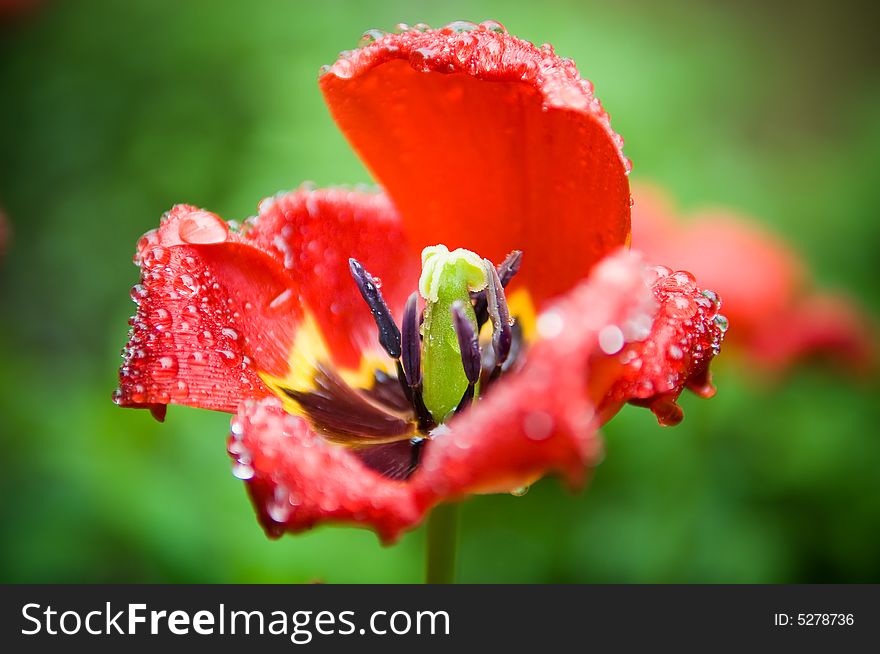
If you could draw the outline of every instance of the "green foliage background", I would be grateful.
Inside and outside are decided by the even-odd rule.
[[[457,18],[500,20],[514,33],[539,43],[549,40],[593,81],[635,165],[633,178],[663,182],[688,206],[724,204],[763,218],[805,254],[822,286],[846,289],[877,316],[876,249],[880,242],[876,164],[880,150],[880,88],[870,50],[872,20],[840,3],[780,6],[623,2],[298,2],[46,1],[42,8],[0,25],[0,200],[14,227],[14,241],[0,268],[0,427],[3,469],[0,479],[0,581],[417,582],[421,576],[423,532],[415,531],[394,548],[381,548],[371,532],[331,527],[272,543],[263,536],[224,450],[228,416],[173,406],[164,426],[144,412],[119,410],[109,402],[132,305],[127,294],[138,273],[129,261],[136,241],[174,202],[192,202],[239,220],[251,214],[260,198],[310,179],[322,184],[369,181],[368,175],[335,129],[315,83],[318,67],[354,45],[363,29],[423,21],[436,26]],[[768,383],[730,353],[717,366],[718,397],[708,402],[685,397],[686,420],[678,429],[660,429],[645,410],[627,409],[605,430],[608,452],[585,493],[571,496],[554,480],[541,481],[524,497],[478,497],[465,505],[461,579],[472,582],[880,582],[880,440],[877,378],[856,381],[827,368],[804,366],[782,384]]]

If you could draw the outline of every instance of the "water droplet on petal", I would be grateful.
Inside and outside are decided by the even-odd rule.
[[[191,297],[199,292],[200,285],[192,275],[184,273],[178,276],[175,280],[174,288],[177,293],[183,297]]]
[[[173,355],[166,355],[158,358],[156,367],[154,371],[154,376],[158,378],[170,379],[175,377],[177,375],[179,367],[177,357]]]
[[[163,308],[159,308],[150,313],[150,321],[156,331],[161,331],[169,330],[172,326],[172,319],[168,311]]]
[[[554,426],[554,419],[552,415],[543,411],[531,411],[523,418],[523,429],[527,437],[532,440],[537,441],[545,440],[552,435]]]
[[[146,250],[143,256],[142,261],[143,266],[148,269],[153,269],[167,264],[170,259],[170,254],[167,249],[161,246],[157,245]]]
[[[728,330],[729,326],[729,322],[727,318],[721,314],[717,314],[714,319],[714,323],[719,330],[724,333]]]
[[[221,334],[227,338],[234,341],[238,340],[239,336],[238,332],[231,328],[226,327],[221,329]]]
[[[503,24],[497,21],[491,20],[487,20],[480,23],[479,27],[485,30],[497,33],[507,34],[507,31]]]
[[[478,25],[470,21],[465,21],[462,20],[458,21],[454,21],[447,24],[444,29],[452,31],[454,33],[463,33],[476,30],[478,29]]]
[[[527,494],[529,490],[530,486],[523,486],[518,488],[517,488],[510,491],[510,495],[517,497],[521,497]]]
[[[361,48],[366,47],[377,41],[385,36],[385,32],[377,29],[369,29],[364,32],[358,42],[357,48]]]
[[[547,311],[539,316],[536,323],[537,330],[542,338],[551,339],[555,338],[561,334],[564,328],[564,320],[560,314],[554,311]]]
[[[601,329],[598,335],[598,343],[600,348],[605,354],[612,355],[620,351],[623,347],[625,342],[622,330],[617,325],[608,325]]]
[[[196,211],[189,214],[180,221],[178,234],[183,242],[193,244],[212,244],[226,242],[228,235],[228,227],[218,216],[206,211]]]
[[[252,479],[255,473],[253,468],[249,465],[239,463],[235,463],[232,468],[232,475],[238,479],[245,481]]]

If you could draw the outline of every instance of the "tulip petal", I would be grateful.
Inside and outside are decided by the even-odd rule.
[[[418,523],[427,508],[418,502],[409,483],[388,478],[368,467],[353,450],[329,443],[313,431],[306,420],[286,413],[278,399],[271,399],[245,402],[234,419],[228,449],[234,460],[233,474],[245,480],[260,523],[270,537],[279,537],[286,531],[298,533],[325,521],[360,525],[374,529],[386,545],[394,542],[402,532]]]
[[[347,258],[353,254],[369,264],[385,281],[384,294],[401,306],[417,260],[410,262],[397,251],[401,242],[397,216],[384,196],[337,190],[314,191],[303,189],[261,202],[260,216],[249,220],[241,232],[233,230],[213,213],[179,204],[164,217],[160,227],[141,238],[135,260],[141,266],[141,281],[131,293],[138,306],[120,372],[120,388],[113,398],[123,406],[149,407],[160,417],[164,405],[174,403],[233,412],[243,399],[264,397],[272,393],[263,380],[288,378],[299,353],[293,352],[296,347],[320,349],[332,365],[357,369],[363,352],[375,341],[369,310],[363,305],[348,272]]]
[[[713,357],[718,353],[728,325],[727,317],[719,313],[721,301],[713,291],[700,289],[692,275],[683,271],[674,272],[661,265],[647,268],[648,281],[657,304],[657,310],[650,322],[633,322],[620,326],[621,336],[604,334],[606,343],[600,345],[620,366],[616,380],[603,399],[600,410],[607,420],[625,401],[650,408],[662,425],[671,426],[681,421],[683,414],[676,401],[683,390],[688,388],[702,397],[710,397],[716,392],[710,381],[709,365]],[[634,342],[623,346],[624,335],[635,336]]]
[[[870,322],[857,305],[841,297],[815,290],[805,264],[785,242],[752,220],[728,211],[701,211],[686,222],[679,219],[677,209],[662,190],[643,185],[636,188],[633,220],[634,246],[644,251],[650,260],[667,263],[694,273],[701,282],[724,298],[724,313],[731,321],[730,340],[745,350],[753,362],[770,369],[783,370],[810,356],[819,356],[843,361],[856,372],[868,369],[876,363]]]
[[[469,249],[498,262],[513,249],[526,249],[523,268],[511,287],[527,286],[539,308],[550,298],[570,289],[604,255],[627,241],[629,229],[628,163],[619,148],[623,141],[615,134],[589,82],[581,80],[572,62],[505,33],[497,33],[485,28],[457,34],[455,28],[386,35],[374,43],[339,59],[319,81],[333,117],[377,180],[385,187],[403,216],[405,231],[412,248],[437,243]]]

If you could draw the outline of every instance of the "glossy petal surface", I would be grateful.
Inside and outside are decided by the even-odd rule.
[[[135,260],[141,267],[141,281],[131,293],[138,306],[120,372],[120,388],[115,397],[121,405],[154,407],[175,403],[234,412],[241,400],[270,394],[258,372],[282,378],[290,372],[292,350],[306,315],[314,319],[333,364],[357,368],[362,350],[373,342],[372,323],[348,274],[347,257],[354,252],[385,278],[385,295],[402,306],[407,259],[396,256],[401,240],[396,215],[384,196],[337,190],[300,190],[263,201],[259,216],[249,221],[242,233],[233,231],[213,213],[179,204],[164,217],[160,227],[141,238]]]
[[[513,285],[527,285],[537,305],[573,287],[604,254],[625,243],[629,233],[629,189],[621,143],[588,82],[581,80],[572,62],[515,37],[483,29],[461,33],[446,29],[388,35],[336,62],[319,81],[334,118],[375,177],[386,188],[401,213],[406,234],[416,247],[437,243],[470,249],[496,262],[513,249],[526,249],[523,268]]]

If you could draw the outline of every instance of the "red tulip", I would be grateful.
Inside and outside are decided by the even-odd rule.
[[[785,242],[754,221],[730,211],[716,210],[699,212],[684,222],[665,193],[656,187],[639,185],[634,191],[633,245],[651,258],[687,269],[724,298],[724,310],[732,325],[728,339],[744,350],[753,363],[781,372],[806,357],[823,356],[841,361],[857,372],[872,367],[875,355],[868,320],[855,304],[846,298],[815,289],[804,262]]]
[[[132,295],[138,305],[115,400],[120,405],[150,408],[159,419],[170,402],[236,413],[228,445],[236,476],[245,480],[262,525],[272,537],[329,520],[363,524],[390,543],[438,503],[476,493],[514,491],[553,471],[577,486],[602,449],[595,430],[627,401],[650,407],[665,425],[682,419],[675,401],[685,386],[709,396],[708,367],[726,328],[716,295],[700,290],[691,275],[645,264],[639,256],[624,251],[629,238],[628,163],[589,82],[580,79],[573,63],[507,34],[496,23],[456,24],[441,29],[380,35],[360,50],[345,54],[319,78],[333,117],[388,194],[304,188],[262,201],[258,215],[236,229],[208,211],[179,204],[140,241],[135,259],[143,274]],[[429,248],[420,280],[420,252],[441,242],[469,252]],[[417,296],[407,297],[418,287],[427,308],[420,328]],[[465,301],[442,295],[454,287]],[[464,277],[442,277],[454,269]]]

